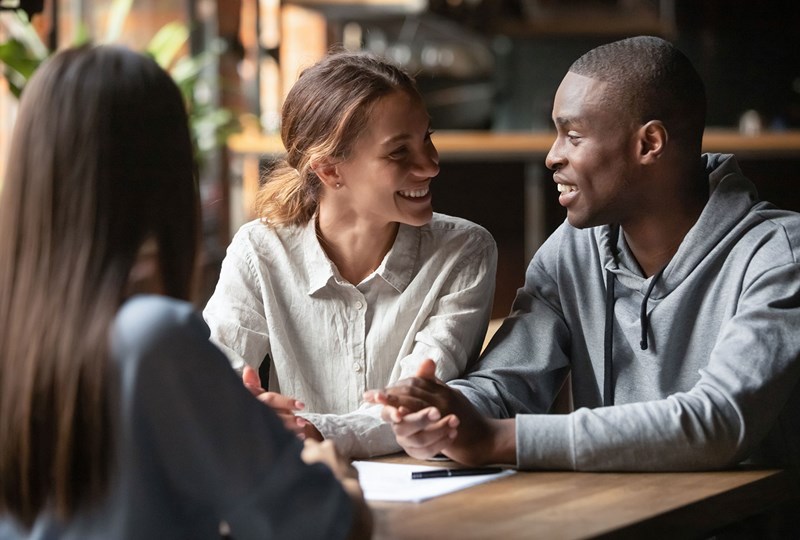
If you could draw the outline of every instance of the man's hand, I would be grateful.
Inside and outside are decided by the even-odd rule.
[[[242,374],[243,384],[257,399],[271,408],[283,422],[285,427],[296,434],[301,439],[311,438],[320,441],[324,439],[315,426],[302,417],[296,416],[294,412],[303,410],[305,405],[302,401],[274,392],[269,392],[262,388],[260,378],[257,371],[249,365],[245,365]]]
[[[486,463],[516,463],[515,446],[515,420],[491,420],[483,417],[464,396],[435,377],[435,363],[431,360],[425,360],[420,366],[415,377],[403,380],[381,391],[370,391],[364,396],[368,401],[384,405],[381,418],[391,423],[398,442],[410,456],[420,459],[427,459],[440,452],[454,460],[469,465],[478,465]]]

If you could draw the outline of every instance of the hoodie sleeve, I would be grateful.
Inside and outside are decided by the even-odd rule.
[[[799,469],[800,448],[797,434],[800,430],[798,418],[800,362],[800,268],[795,262],[773,267],[749,278],[740,295],[736,312],[721,328],[707,364],[695,385],[686,391],[673,393],[663,399],[592,409],[582,408],[566,416],[531,414],[517,416],[517,459],[520,468],[546,468],[584,470],[705,470],[731,466],[749,457],[763,458],[766,464]],[[752,456],[753,452],[766,446],[772,456]]]
[[[743,270],[724,287],[725,294],[732,296],[718,325],[707,320],[688,319],[676,324],[669,338],[683,343],[702,339],[703,348],[677,346],[669,350],[702,357],[669,356],[659,361],[695,367],[684,385],[679,381],[664,383],[657,367],[638,371],[639,379],[626,381],[655,396],[607,407],[599,406],[602,397],[591,381],[602,382],[602,320],[598,331],[596,319],[604,311],[593,304],[595,297],[566,298],[588,288],[585,281],[597,276],[574,277],[576,262],[558,251],[577,234],[562,227],[539,249],[527,271],[525,285],[518,293],[512,314],[496,335],[481,360],[464,380],[450,382],[485,414],[498,418],[516,418],[517,466],[527,469],[611,470],[652,471],[721,469],[744,461],[800,470],[800,331],[800,267],[794,221],[785,227],[774,223],[761,229],[771,231],[752,242],[747,258],[735,266]],[[569,414],[551,414],[553,401],[577,355],[584,364],[589,360],[574,348],[585,347],[587,351],[600,351],[598,364],[581,366],[583,378],[575,401],[585,406]],[[696,288],[694,303],[724,303],[708,289]],[[652,355],[631,350],[633,362],[652,361]],[[588,249],[575,245],[579,248],[585,265]]]
[[[521,413],[545,413],[549,411],[569,372],[568,346],[569,332],[563,313],[554,276],[562,228],[559,228],[539,249],[528,267],[524,286],[518,290],[511,312],[497,331],[478,362],[470,369],[466,377],[449,383],[462,393],[485,414],[499,418],[509,418]]]

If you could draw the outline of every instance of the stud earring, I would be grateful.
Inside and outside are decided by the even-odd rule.
[[[335,185],[336,189],[339,189],[341,186],[341,184],[337,182]]]

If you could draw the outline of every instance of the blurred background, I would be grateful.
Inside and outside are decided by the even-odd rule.
[[[523,279],[525,266],[538,245],[565,218],[543,162],[552,137],[550,110],[555,89],[572,61],[595,45],[633,35],[648,34],[670,39],[691,58],[706,83],[709,99],[706,150],[736,153],[746,174],[756,182],[763,198],[790,209],[800,209],[800,3],[789,0],[113,0],[0,0],[0,56],[4,76],[0,82],[0,173],[3,169],[19,91],[40,61],[56,49],[86,40],[120,42],[155,55],[183,88],[192,117],[205,222],[202,305],[212,289],[226,245],[238,226],[252,217],[251,204],[262,171],[282,150],[277,134],[281,101],[301,70],[334,47],[370,51],[393,60],[415,75],[432,117],[434,140],[441,153],[442,171],[433,184],[435,210],[465,217],[486,226],[498,242],[499,258],[494,317],[505,316]]]

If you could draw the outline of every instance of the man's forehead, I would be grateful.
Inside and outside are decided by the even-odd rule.
[[[562,81],[556,93],[553,109],[553,121],[558,126],[576,126],[598,115],[602,115],[603,111],[609,108],[608,83],[571,72],[568,72]]]
[[[609,87],[608,83],[599,79],[577,74],[573,72],[568,72],[563,79],[558,89],[557,93],[562,95],[562,97],[587,103],[598,103],[604,101],[607,92]]]

